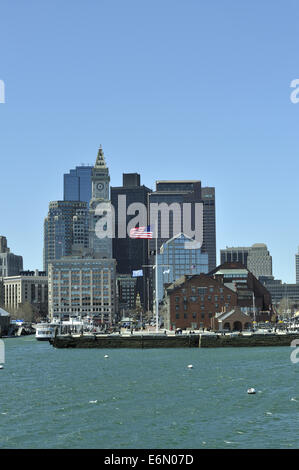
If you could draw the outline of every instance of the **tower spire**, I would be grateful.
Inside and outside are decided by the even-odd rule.
[[[106,168],[106,164],[102,147],[102,145],[100,145],[97,156],[96,163],[95,162],[95,167],[102,168]]]

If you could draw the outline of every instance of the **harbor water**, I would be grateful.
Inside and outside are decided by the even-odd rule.
[[[153,349],[55,349],[47,342],[38,342],[34,336],[5,339],[5,364],[0,373],[0,449],[39,449],[43,448],[62,449],[177,449],[284,449],[299,448],[298,430],[299,406],[299,364],[291,363],[290,356],[293,349],[289,347]],[[254,386],[257,394],[249,395],[247,389]]]

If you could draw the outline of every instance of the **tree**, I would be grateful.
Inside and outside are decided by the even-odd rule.
[[[8,309],[7,309],[11,314],[11,318],[14,319],[21,319],[29,323],[35,322],[38,316],[38,313],[35,307],[31,305],[27,300],[26,302],[22,303],[19,304],[17,309],[12,308]]]

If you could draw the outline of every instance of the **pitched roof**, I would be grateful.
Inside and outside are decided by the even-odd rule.
[[[251,320],[251,319],[250,315],[249,315],[238,308],[234,308],[234,309],[228,312],[222,312],[216,313],[215,317],[219,320],[224,320],[231,316],[232,315],[236,313],[237,313],[247,318],[249,319],[247,320]]]
[[[0,316],[10,316],[10,313],[1,308],[0,309]]]

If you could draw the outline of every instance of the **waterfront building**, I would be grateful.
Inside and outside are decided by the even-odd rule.
[[[185,275],[171,284],[165,286],[165,292],[162,304],[160,310],[160,314],[163,320],[165,328],[174,330],[178,328],[189,328],[193,329],[202,328],[213,328],[213,318],[217,312],[229,311],[237,305],[237,293],[224,285],[221,281],[217,280],[206,274],[203,273],[198,275],[190,276]]]
[[[244,311],[254,311],[256,315],[269,316],[269,312],[272,312],[272,301],[270,292],[251,272],[240,263],[233,262],[231,263],[225,263],[219,266],[210,272],[209,275],[222,282],[226,286],[237,293],[238,302],[237,305],[244,308]]]
[[[89,247],[98,257],[112,259],[112,235],[109,236],[109,228],[105,222],[105,214],[111,210],[111,204],[109,198],[109,185],[110,179],[109,170],[106,164],[102,147],[100,146],[97,156],[95,165],[92,170],[92,196],[89,205]],[[107,230],[107,236],[101,237],[97,228],[102,225],[100,224],[103,223],[103,233]]]
[[[212,320],[212,329],[216,331],[237,331],[248,330],[253,328],[253,320],[249,314],[244,312],[238,307],[234,307],[234,309],[230,311],[227,311],[216,313]]]
[[[127,274],[131,275],[134,270],[143,270],[143,276],[136,278],[136,290],[140,293],[141,303],[145,309],[149,309],[148,301],[149,279],[150,268],[144,266],[148,264],[148,239],[132,238],[128,237],[127,229],[129,222],[135,217],[135,213],[127,214],[128,209],[131,204],[140,203],[147,209],[148,195],[151,191],[150,189],[140,183],[140,175],[137,173],[125,173],[123,176],[123,185],[118,187],[111,187],[111,202],[115,211],[115,237],[113,240],[113,257],[117,262],[117,272],[120,274]],[[147,225],[147,218],[144,224]]]
[[[133,277],[129,274],[117,274],[116,279],[117,285],[118,305],[118,309],[121,319],[126,314],[135,310],[136,306],[137,291],[136,287],[138,278]]]
[[[23,269],[23,260],[22,256],[16,255],[10,252],[10,250],[7,245],[7,240],[5,236],[0,236],[0,278],[3,277],[18,275]]]
[[[209,272],[208,257],[208,253],[202,253],[201,248],[186,248],[186,246],[191,239],[182,233],[180,233],[164,243],[161,247],[158,256],[158,297],[159,301],[163,298],[164,290],[163,288],[164,284],[170,284],[184,275],[194,275]]]
[[[156,181],[156,190],[148,195],[149,205],[165,203],[169,205],[175,203],[181,206],[180,220],[170,211],[169,216],[162,219],[161,212],[158,213],[158,252],[163,243],[179,233],[186,233],[184,229],[184,220],[182,208],[184,203],[191,203],[192,208],[191,215],[191,225],[194,230],[195,218],[195,203],[203,203],[203,243],[201,248],[203,253],[207,253],[209,258],[209,271],[216,267],[216,233],[215,210],[215,188],[211,187],[202,187],[200,180],[183,181]],[[155,239],[149,241],[149,248],[151,252],[155,250]],[[164,237],[163,233],[165,226],[169,226],[169,236]],[[180,225],[179,229],[176,228]]]
[[[64,174],[64,190],[63,192],[65,201],[84,201],[88,204],[91,199],[92,195],[92,184],[91,179],[93,166],[82,165],[75,168],[76,169],[71,169],[68,173]]]
[[[266,244],[261,243],[257,243],[249,247],[226,247],[226,249],[220,249],[220,260],[221,264],[228,262],[237,262],[243,264],[257,279],[261,276],[272,276],[272,257],[269,252]]]
[[[45,219],[44,224],[44,270],[48,271],[48,263],[52,260],[60,259],[61,257],[71,255],[74,248],[77,249],[80,247],[87,248],[89,242],[88,219],[88,207],[86,202],[80,201],[51,201],[49,205],[48,215]]]
[[[104,259],[93,257],[88,251],[87,254],[74,255],[56,260],[52,260],[49,266],[49,315],[51,319],[72,316],[91,316],[98,319],[101,324],[110,324],[114,322],[117,309],[116,300],[116,262],[112,259]]]
[[[250,315],[252,321],[270,321],[273,312],[270,294],[263,284],[259,281],[241,263],[224,263],[209,273],[192,276],[184,276],[169,285],[165,284],[164,297],[160,306],[160,312],[166,328],[214,328],[218,328],[213,318],[218,314],[232,310],[237,307],[245,314]]]
[[[48,278],[46,272],[37,270],[33,271],[21,271],[18,275],[6,277],[3,278],[4,293],[4,308],[16,311],[26,304],[30,304],[35,312],[38,316],[46,317],[48,312]]]

